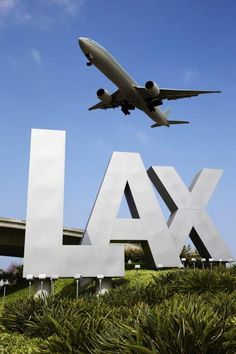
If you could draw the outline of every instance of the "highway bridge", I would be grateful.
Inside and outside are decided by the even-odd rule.
[[[22,257],[23,259],[24,253],[24,245],[26,224],[25,220],[20,220],[9,218],[0,218],[0,256],[5,256]],[[63,245],[79,245],[84,231],[80,229],[72,228],[68,228],[64,227],[63,232]]]

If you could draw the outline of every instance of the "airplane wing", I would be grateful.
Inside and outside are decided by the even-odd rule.
[[[153,97],[148,91],[145,87],[141,87],[135,86],[136,89],[143,98],[148,101],[153,101],[166,99],[169,100],[174,100],[184,98],[188,98],[200,95],[201,94],[217,93],[221,93],[221,91],[215,91],[195,90],[190,90],[174,89],[160,88],[160,92],[158,96],[157,97]]]
[[[118,90],[114,92],[111,96],[112,97],[111,102],[107,103],[104,103],[101,101],[94,105],[89,108],[89,110],[102,109],[114,108],[118,107],[123,103],[127,101],[124,96],[122,92],[118,89]]]
[[[174,100],[184,98],[188,98],[196,96],[203,94],[217,93],[221,93],[221,91],[215,91],[197,90],[188,90],[174,89],[170,89],[160,88],[160,98],[163,99]]]

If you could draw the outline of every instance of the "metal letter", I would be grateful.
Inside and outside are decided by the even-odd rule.
[[[56,274],[60,277],[74,277],[75,274],[80,273],[84,277],[95,277],[99,274],[104,274],[105,277],[120,276],[124,276],[124,250],[123,246],[113,246],[107,245],[103,246],[78,246],[62,245],[63,223],[64,176],[65,150],[65,131],[32,130],[28,192],[27,217],[25,243],[24,266],[24,277],[31,273],[36,279],[40,274],[45,274],[50,278],[52,274]]]
[[[53,274],[58,273],[58,265],[61,259],[61,252],[63,225],[63,210],[64,188],[64,173],[65,151],[65,131],[41,130],[37,130],[33,129],[31,139],[30,162],[28,193],[26,230],[24,256],[24,276],[31,274],[36,276],[40,273]]]
[[[149,244],[150,257],[156,267],[161,264],[164,267],[175,267],[180,265],[179,255],[176,251],[175,244],[171,236],[162,213],[151,184],[139,154],[137,153],[127,153],[115,152],[112,156],[87,225],[84,238],[81,244],[105,245],[109,245],[110,241],[117,242],[144,242]],[[117,216],[124,192],[131,212],[132,219],[119,219]]]
[[[224,171],[215,169],[204,169],[197,174],[189,188],[187,188],[173,167],[155,166],[148,169],[148,174],[155,187],[158,191],[171,212],[168,222],[169,229],[175,241],[178,254],[180,253],[185,243],[187,237],[190,236],[201,256],[207,258],[213,258],[217,260],[221,259],[227,261],[233,258],[208,215],[205,209]]]

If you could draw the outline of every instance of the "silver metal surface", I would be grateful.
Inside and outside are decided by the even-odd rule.
[[[7,218],[2,218],[1,216],[0,221],[0,255],[3,256],[24,257],[24,250],[25,232],[26,224],[25,220],[19,220]],[[84,232],[84,231],[80,229],[70,228],[65,228],[64,226],[63,233],[63,244],[68,245],[68,244],[72,245],[76,244],[79,245]]]
[[[62,245],[63,223],[64,174],[65,146],[65,132],[61,131],[33,130],[31,143],[30,164],[28,192],[27,217],[25,242],[24,269],[23,274],[25,278],[30,273],[36,278],[41,274],[46,274],[47,278],[56,273],[59,277],[74,277],[75,274],[79,273],[84,277],[95,277],[99,274],[104,274],[105,277],[120,276],[124,276],[124,247],[116,245],[109,246],[104,241],[104,245],[76,246],[78,245]]]
[[[157,200],[153,189],[139,154],[135,153],[114,152],[111,159],[97,197],[89,220],[86,229],[82,244],[102,246],[107,245],[111,242],[143,242],[148,244],[148,248],[150,259],[157,268],[159,263],[166,267],[178,267],[181,263],[175,247],[175,243],[169,231]],[[132,219],[121,219],[117,218],[118,213],[122,198],[125,193],[132,217]]]
[[[175,241],[177,251],[179,255],[189,235],[201,256],[205,258],[212,258],[217,259],[222,258],[225,262],[232,256],[206,211],[207,205],[224,171],[215,169],[204,169],[197,174],[189,188],[186,187],[182,180],[173,167],[153,166],[148,171],[148,175],[169,209],[171,213],[170,217],[168,221],[169,230]]]
[[[31,139],[30,162],[28,188],[27,215],[24,256],[24,277],[28,274],[32,274],[37,278],[39,273],[45,273],[49,276],[53,273],[58,273],[58,265],[62,257],[63,210],[64,194],[64,175],[65,153],[65,131],[41,130],[33,129]]]
[[[149,169],[147,174],[139,154],[117,152],[113,153],[90,216],[81,245],[62,245],[63,225],[64,170],[65,160],[65,131],[32,130],[30,162],[24,266],[24,277],[30,274],[33,278],[40,278],[39,274],[43,274],[45,278],[51,278],[52,274],[62,277],[73,277],[80,273],[83,279],[89,277],[96,278],[101,273],[104,277],[124,276],[124,246],[116,243],[133,242],[138,242],[142,244],[148,255],[150,261],[156,268],[165,267],[180,267],[181,263],[179,256],[189,234],[203,258],[215,258],[224,262],[233,258],[206,212],[206,206],[222,174],[221,170],[204,169],[197,175],[188,189],[172,167],[153,167]],[[171,211],[171,215],[167,224],[164,218],[159,204],[156,198],[150,179]],[[125,195],[132,217],[128,219],[117,218],[123,195]]]

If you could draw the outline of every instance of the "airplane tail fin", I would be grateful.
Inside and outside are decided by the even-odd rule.
[[[191,122],[187,121],[182,121],[168,120],[168,124],[171,125],[184,124],[188,124]],[[164,125],[157,123],[154,124],[150,127],[153,128],[159,127]]]
[[[168,126],[176,124],[188,124],[189,122],[185,120],[168,120],[168,118],[170,114],[170,108],[169,108],[164,112],[163,113],[168,123]],[[163,124],[158,123],[154,123],[156,124],[151,125],[151,128],[155,128],[163,126]]]
[[[167,110],[163,112],[163,114],[165,117],[168,123],[168,126],[172,125],[183,124],[189,124],[189,121],[180,121],[172,120],[168,120],[168,118],[170,114],[171,109],[169,107]],[[155,128],[158,127],[163,126],[163,124],[157,123],[156,123],[152,125],[151,128]]]
[[[162,113],[167,121],[168,121],[168,118],[170,114],[171,110],[169,107],[168,109],[162,112]],[[164,125],[162,124],[156,123],[152,125],[151,124],[151,128],[154,128],[159,127]]]
[[[169,125],[184,124],[189,124],[189,121],[184,121],[168,120],[167,118],[169,117],[171,109],[169,107],[164,113],[164,114],[167,120]]]
[[[184,124],[188,124],[191,122],[187,121],[182,121],[168,120],[169,125]]]
[[[163,112],[164,115],[166,119],[169,117],[171,110],[169,107],[167,110]]]
[[[164,126],[162,124],[156,123],[152,125],[151,124],[151,128],[156,128],[157,127]]]

